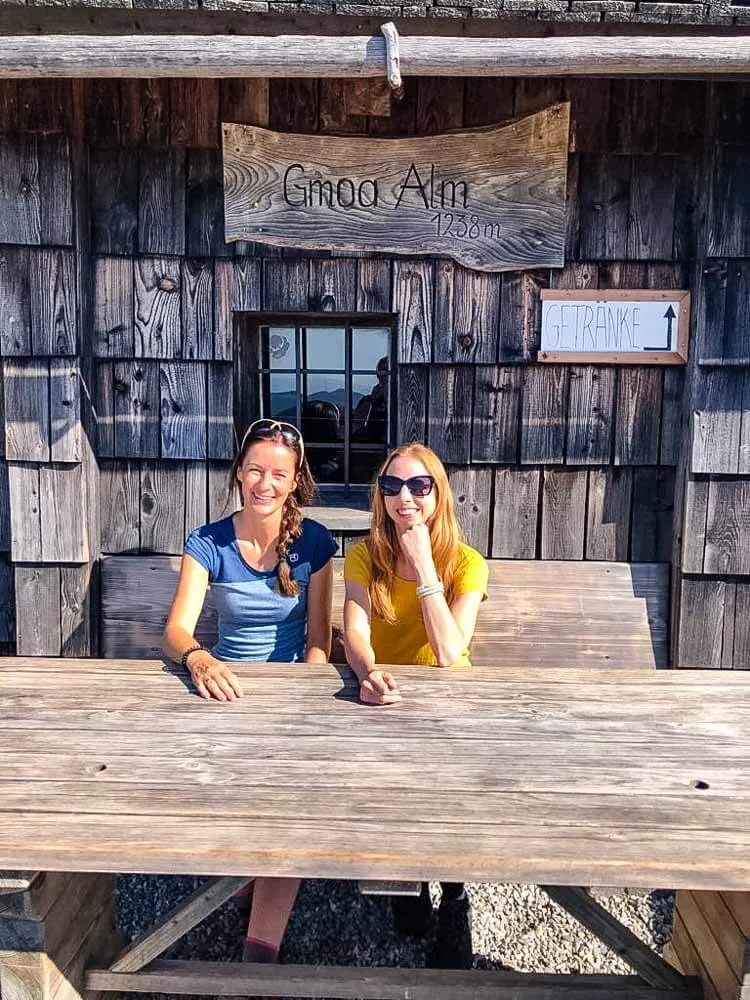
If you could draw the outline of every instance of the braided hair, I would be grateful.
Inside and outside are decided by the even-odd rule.
[[[302,533],[302,514],[300,507],[311,503],[317,495],[317,488],[306,457],[298,445],[290,443],[281,432],[253,434],[247,434],[232,464],[229,474],[227,506],[232,497],[236,496],[238,482],[237,475],[251,446],[259,441],[271,441],[287,448],[295,454],[295,473],[297,477],[297,487],[287,498],[282,511],[280,530],[276,548],[278,559],[278,592],[285,596],[297,596],[300,588],[292,575],[291,568],[288,558],[288,551],[291,545]]]

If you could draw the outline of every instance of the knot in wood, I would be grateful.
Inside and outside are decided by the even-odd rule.
[[[19,192],[23,197],[29,194],[31,190],[31,185],[26,177],[22,177],[19,184]]]
[[[471,334],[465,334],[460,337],[460,345],[465,349],[470,348],[473,344],[474,340]]]
[[[176,291],[177,283],[174,279],[163,277],[158,281],[158,288],[163,291],[168,292],[172,292]]]

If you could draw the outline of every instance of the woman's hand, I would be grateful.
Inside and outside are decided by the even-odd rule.
[[[407,528],[399,537],[399,541],[402,553],[414,569],[420,581],[424,583],[433,582],[437,579],[433,556],[429,529],[426,524],[420,523]]]
[[[188,659],[188,667],[199,695],[205,699],[215,698],[220,701],[235,701],[243,695],[243,690],[238,678],[225,663],[215,658],[209,651],[199,650],[190,655]]]
[[[402,700],[396,680],[390,673],[380,670],[371,670],[360,683],[360,698],[363,703],[374,705],[386,705],[398,703]]]

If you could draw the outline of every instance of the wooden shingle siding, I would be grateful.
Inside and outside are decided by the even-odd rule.
[[[745,995],[750,975],[750,892],[723,892],[678,890],[675,903],[674,934],[665,956],[684,973],[700,977],[705,1000],[737,1000]]]

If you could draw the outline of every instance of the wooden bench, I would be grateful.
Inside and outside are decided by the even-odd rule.
[[[637,669],[668,666],[668,593],[669,567],[665,564],[635,564],[590,562],[510,561],[490,561],[489,599],[481,609],[472,648],[474,664],[555,667],[571,665]],[[101,595],[101,656],[116,658],[148,658],[161,656],[161,639],[167,612],[175,588],[180,558],[167,556],[108,556],[102,560]],[[216,613],[210,595],[196,633],[200,641],[210,645],[216,634]],[[344,595],[343,560],[335,559],[334,626],[340,631]],[[342,662],[340,645],[332,653],[333,662]]]

